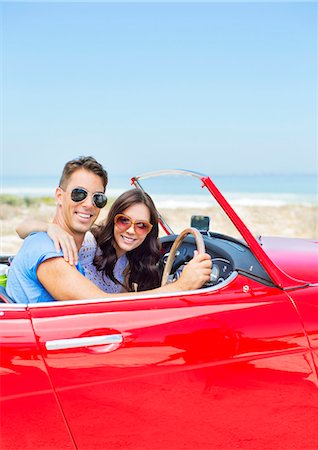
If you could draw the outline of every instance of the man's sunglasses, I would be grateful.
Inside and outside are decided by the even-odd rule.
[[[145,235],[149,234],[152,229],[153,225],[149,222],[144,220],[141,220],[133,221],[130,217],[123,214],[117,214],[114,219],[114,222],[117,227],[122,231],[129,229],[133,224],[135,233],[141,236],[145,236]]]
[[[72,201],[77,202],[75,203],[81,202],[85,200],[89,194],[89,192],[85,189],[80,187],[76,187],[70,192]],[[91,193],[93,203],[96,207],[100,209],[104,207],[107,203],[107,198],[105,194],[101,192],[96,192],[92,194]]]

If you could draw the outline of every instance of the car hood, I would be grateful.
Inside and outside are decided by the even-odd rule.
[[[289,275],[295,278],[313,283],[314,282],[318,282],[318,241],[306,239],[294,238],[268,237],[260,236],[260,242],[263,249],[277,266]]]

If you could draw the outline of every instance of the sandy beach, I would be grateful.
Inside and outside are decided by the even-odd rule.
[[[260,235],[294,237],[318,239],[318,206],[310,204],[288,204],[280,206],[238,206],[234,209],[252,231],[255,236]],[[0,208],[0,254],[5,255],[13,255],[18,251],[22,243],[15,231],[16,226],[28,217],[37,218],[49,221],[53,218],[55,210],[55,206],[42,203],[28,206],[19,206],[6,204],[2,204]],[[174,231],[178,232],[186,226],[190,225],[189,220],[189,216],[193,211],[193,207],[190,212],[185,208],[164,208],[159,210]],[[211,219],[211,230],[239,237],[235,229],[230,226],[229,221],[215,208],[195,210],[196,214],[208,215]],[[101,213],[98,221],[100,222],[106,217],[109,207],[107,206]]]

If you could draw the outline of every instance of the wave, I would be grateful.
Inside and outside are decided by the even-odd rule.
[[[289,193],[280,194],[258,193],[224,193],[223,195],[232,206],[262,206],[281,207],[285,205],[292,205],[294,204],[307,206],[311,206],[318,204],[316,195],[289,194]],[[171,198],[171,195],[154,195],[153,199],[158,209],[162,208],[171,209],[176,209],[180,208],[185,209],[201,208],[204,209],[212,207],[216,205],[216,201],[210,196],[181,195],[177,195]]]
[[[265,206],[280,207],[286,205],[298,204],[310,206],[318,204],[318,197],[314,194],[306,194],[284,193],[252,192],[248,193],[244,192],[226,192],[222,194],[230,204],[234,206]],[[208,194],[202,195],[180,194],[154,194],[152,196],[157,208],[175,209],[180,208],[186,209],[191,208],[208,208],[215,205],[214,199]],[[23,187],[1,187],[0,194],[6,194],[27,197],[39,197],[43,196],[54,197],[55,189],[50,187],[34,187],[27,186]],[[107,190],[107,197],[117,198],[125,189],[116,188]]]

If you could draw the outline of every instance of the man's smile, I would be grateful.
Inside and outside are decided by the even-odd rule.
[[[75,214],[81,218],[85,220],[89,220],[93,215],[88,213],[79,212],[75,211]]]

